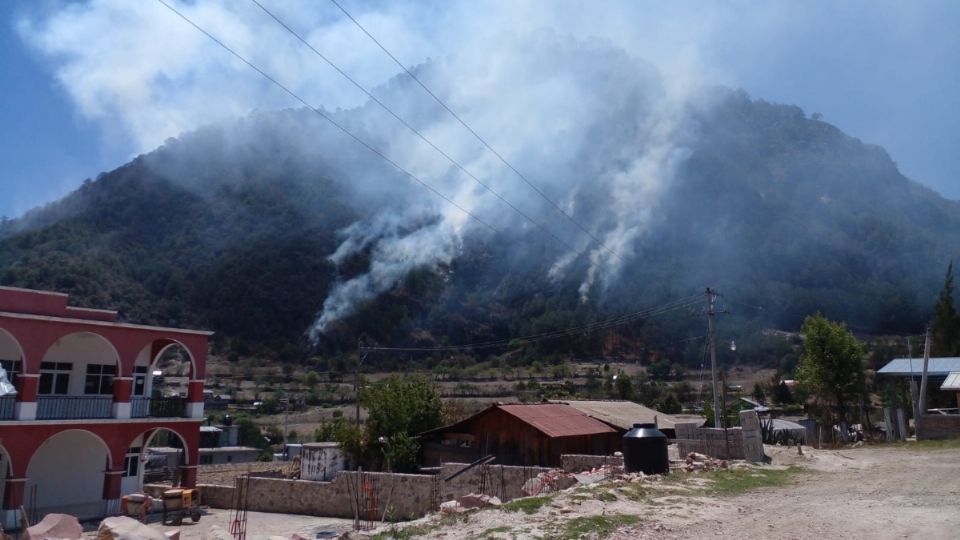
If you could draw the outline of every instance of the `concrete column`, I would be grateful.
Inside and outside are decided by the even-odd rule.
[[[113,418],[120,419],[126,419],[131,418],[132,408],[131,402],[132,386],[133,382],[132,377],[115,377],[113,380]]]
[[[199,380],[190,380],[188,386],[186,417],[194,419],[204,419],[204,400],[203,393],[205,380]]]
[[[198,470],[197,469],[197,465],[179,465],[180,479],[180,487],[188,488],[192,488],[196,487]]]
[[[37,400],[39,381],[39,374],[18,374],[17,379],[17,394],[14,415],[16,420],[35,420],[37,416]]]

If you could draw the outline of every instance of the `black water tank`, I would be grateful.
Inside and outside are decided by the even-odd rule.
[[[638,423],[623,436],[623,452],[625,472],[642,472],[646,474],[669,474],[668,441],[666,435],[657,429],[656,424],[650,423]]]

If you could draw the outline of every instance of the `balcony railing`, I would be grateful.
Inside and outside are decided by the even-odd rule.
[[[134,397],[131,401],[131,416],[134,418],[181,418],[186,416],[186,399],[177,397],[165,398],[154,398]]]
[[[0,398],[0,420],[9,420],[14,418],[15,410],[16,396],[5,396]]]
[[[76,419],[99,418],[112,418],[112,396],[39,396],[37,400],[37,419]]]

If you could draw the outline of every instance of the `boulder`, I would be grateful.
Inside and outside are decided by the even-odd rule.
[[[33,526],[27,528],[23,540],[30,540],[55,539],[66,540],[78,540],[82,538],[83,530],[77,518],[71,515],[51,513],[46,515],[40,522]]]
[[[107,517],[102,521],[97,531],[96,540],[167,540],[167,537],[161,532],[145,525],[139,521],[127,516]]]

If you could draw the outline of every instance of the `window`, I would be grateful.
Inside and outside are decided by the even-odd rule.
[[[88,395],[109,395],[113,393],[112,383],[117,368],[113,365],[107,365],[89,364],[87,367],[84,393]]]
[[[134,374],[133,393],[134,396],[145,396],[146,381],[148,366],[135,366]]]
[[[66,395],[69,391],[69,381],[72,365],[69,363],[41,362],[38,393],[44,395]]]
[[[17,374],[21,372],[22,363],[18,360],[4,360],[0,359],[0,366],[6,371],[8,380],[16,387]]]
[[[199,458],[199,464],[202,465],[208,465],[213,463],[213,455],[211,454],[207,454],[205,455],[200,455]]]
[[[127,450],[125,458],[125,464],[123,477],[137,477],[139,470],[139,460],[142,449],[141,447],[132,447]]]

